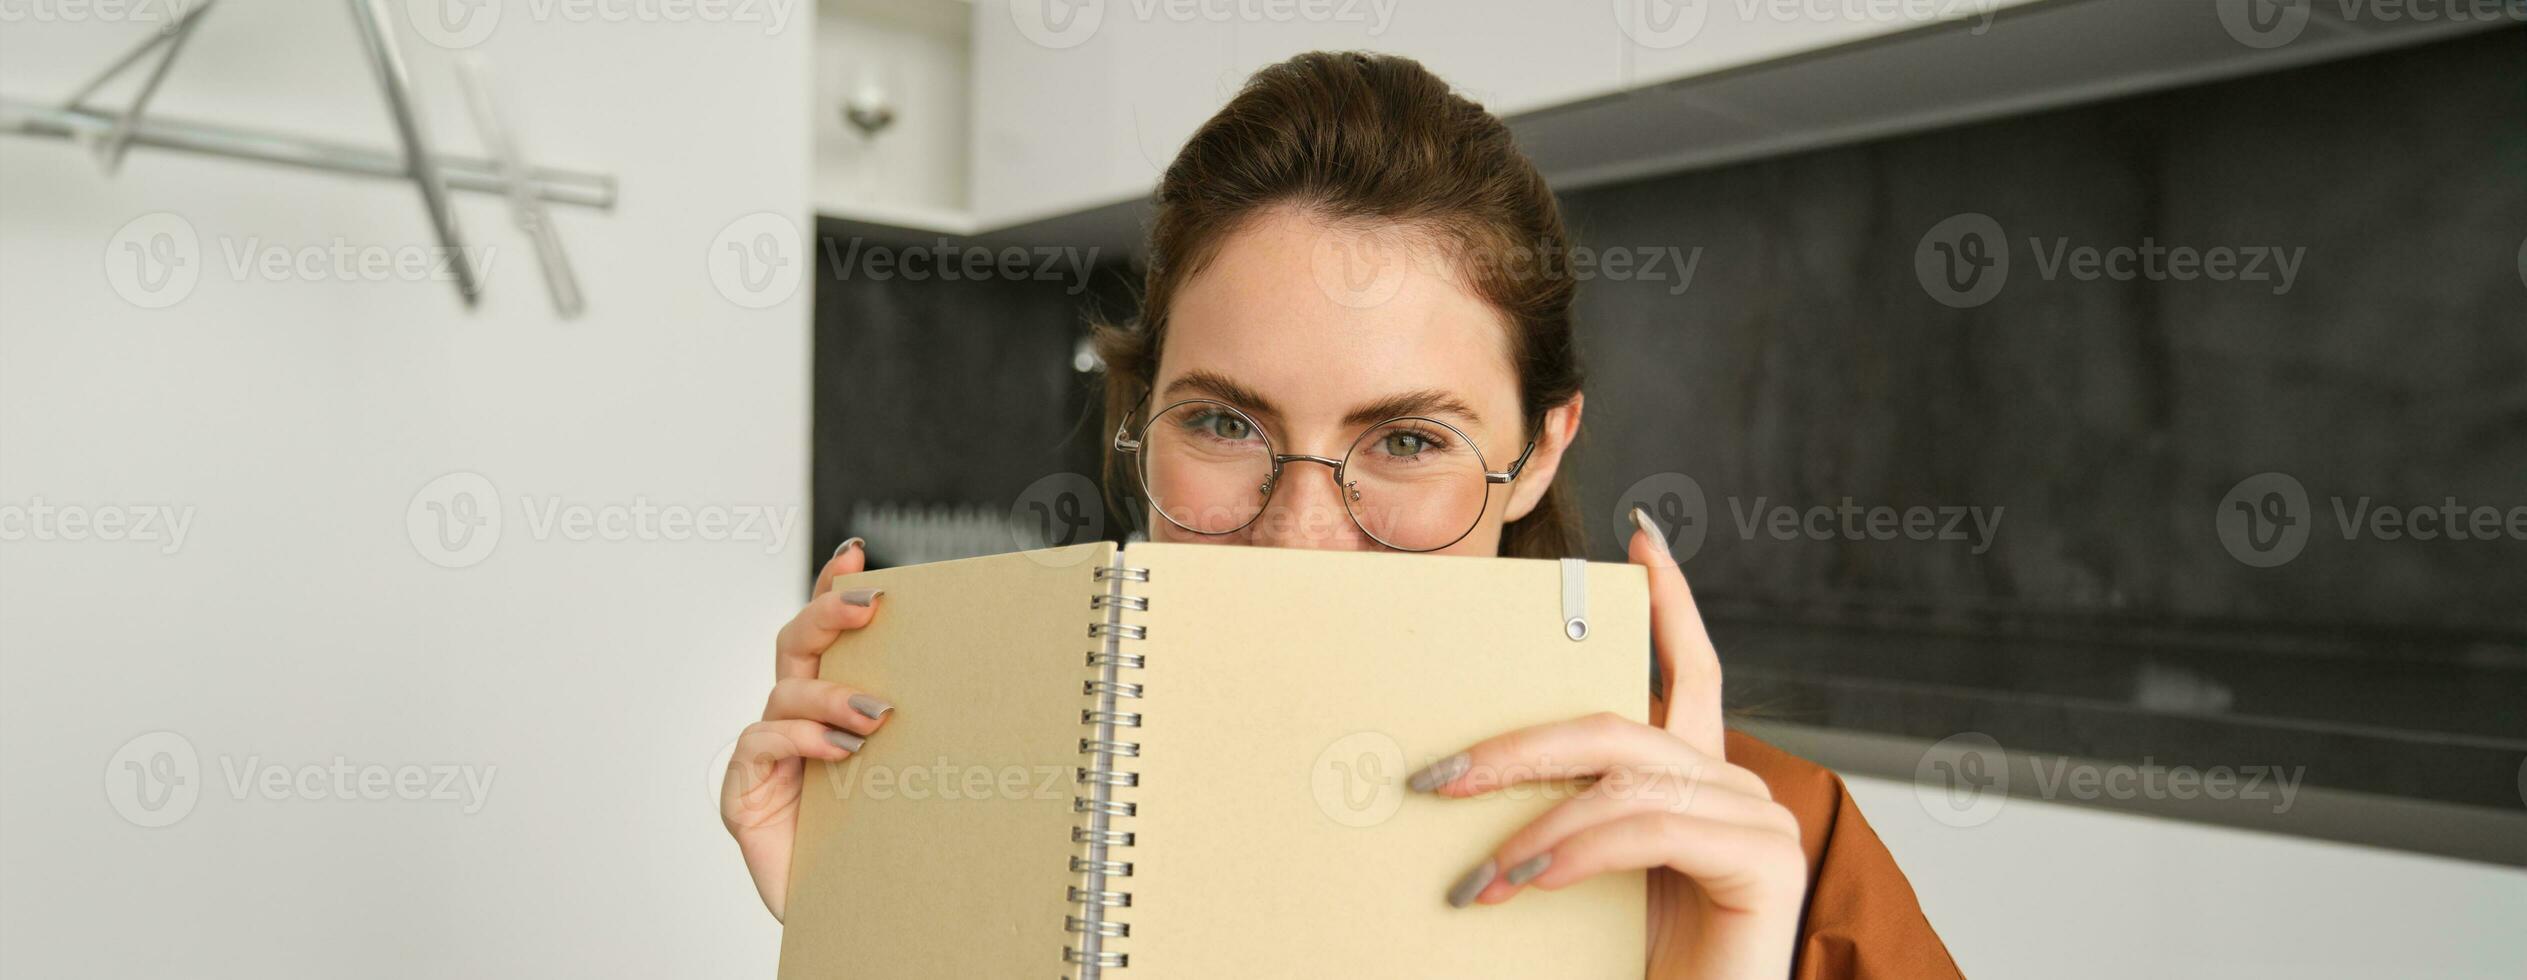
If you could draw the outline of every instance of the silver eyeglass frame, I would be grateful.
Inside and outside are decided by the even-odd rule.
[[[1367,425],[1352,442],[1341,460],[1313,454],[1277,452],[1269,430],[1236,406],[1211,398],[1189,398],[1170,403],[1154,411],[1135,411],[1141,422],[1135,435],[1132,417],[1127,416],[1114,432],[1112,450],[1133,457],[1132,471],[1150,505],[1163,520],[1187,532],[1212,538],[1235,534],[1251,526],[1268,508],[1272,496],[1283,484],[1284,465],[1301,461],[1328,466],[1343,498],[1345,512],[1356,528],[1379,545],[1399,552],[1426,553],[1452,547],[1480,525],[1481,515],[1488,512],[1491,487],[1511,483],[1522,471],[1538,442],[1533,437],[1506,470],[1491,471],[1477,441],[1455,425],[1425,416],[1398,416]],[[1473,451],[1484,480],[1484,501],[1472,520],[1457,536],[1444,543],[1424,548],[1406,548],[1389,542],[1368,527],[1352,506],[1359,496],[1356,486],[1345,478],[1347,459],[1369,435],[1397,422],[1417,422],[1437,426],[1455,435]],[[1216,406],[1248,424],[1262,440],[1272,467],[1261,488],[1264,501],[1242,524],[1225,530],[1208,531],[1184,525],[1158,505],[1148,485],[1147,460],[1141,453],[1147,431],[1156,418],[1192,404]]]

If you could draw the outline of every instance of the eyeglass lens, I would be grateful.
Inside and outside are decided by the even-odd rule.
[[[1350,446],[1341,471],[1340,497],[1353,521],[1373,539],[1398,550],[1425,551],[1444,547],[1462,538],[1479,521],[1490,491],[1480,454],[1463,432],[1429,419],[1396,419],[1371,427]],[[1274,490],[1274,449],[1253,419],[1225,403],[1197,400],[1170,405],[1153,413],[1143,433],[1139,454],[1142,482],[1153,506],[1168,520],[1199,534],[1225,534],[1241,529],[1258,517]],[[1306,478],[1288,468],[1309,463],[1286,463],[1280,479]]]

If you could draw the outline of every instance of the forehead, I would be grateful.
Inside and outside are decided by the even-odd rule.
[[[1489,420],[1515,417],[1517,392],[1506,321],[1499,312],[1463,284],[1441,250],[1424,236],[1400,227],[1328,222],[1285,208],[1256,216],[1225,240],[1208,265],[1177,291],[1156,381],[1162,386],[1183,373],[1200,370],[1226,375],[1270,398],[1296,419],[1335,417],[1357,404],[1399,391],[1439,388],[1470,402]]]

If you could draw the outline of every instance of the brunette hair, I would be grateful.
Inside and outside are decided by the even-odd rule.
[[[1159,183],[1138,322],[1098,327],[1094,342],[1106,366],[1106,434],[1123,424],[1152,385],[1175,293],[1216,255],[1222,243],[1247,220],[1274,207],[1295,207],[1332,221],[1400,224],[1445,248],[1478,293],[1508,320],[1526,438],[1533,438],[1544,411],[1566,403],[1581,390],[1582,376],[1573,336],[1567,238],[1555,196],[1501,121],[1411,59],[1377,54],[1311,52],[1265,68],[1188,140]],[[1564,467],[1531,513],[1505,526],[1500,554],[1516,557],[1571,558],[1584,550]],[[1106,469],[1109,488],[1131,486],[1127,468],[1109,448]]]

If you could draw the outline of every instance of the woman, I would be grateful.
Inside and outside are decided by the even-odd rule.
[[[1184,146],[1159,188],[1141,321],[1099,335],[1108,370],[1108,432],[1189,433],[1211,445],[1337,459],[1361,451],[1408,463],[1460,439],[1512,474],[1465,527],[1346,506],[1344,488],[1300,465],[1249,493],[1243,513],[1156,503],[1149,525],[1155,539],[1285,547],[1405,550],[1554,558],[1583,553],[1561,464],[1580,429],[1584,399],[1572,328],[1568,243],[1553,195],[1498,120],[1408,59],[1314,52],[1264,69]],[[1506,732],[1412,776],[1411,789],[1459,798],[1498,787],[1491,775],[1581,762],[1606,777],[1632,777],[1626,793],[1580,794],[1501,843],[1489,861],[1431,889],[1459,905],[1513,901],[1526,889],[1556,889],[1598,874],[1648,870],[1651,890],[1649,977],[1936,976],[1956,973],[1902,876],[1830,772],[1722,728],[1720,666],[1684,578],[1655,525],[1636,511],[1629,559],[1648,567],[1658,685],[1647,726],[1607,715]],[[777,636],[777,678],[764,718],[743,735],[723,793],[723,816],[769,909],[781,916],[804,759],[841,759],[881,732],[891,706],[878,694],[815,678],[820,652],[879,613],[872,592],[826,588],[866,562],[855,538],[825,565],[812,600]],[[1401,429],[1377,424],[1401,415],[1445,422]]]

